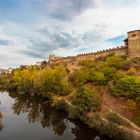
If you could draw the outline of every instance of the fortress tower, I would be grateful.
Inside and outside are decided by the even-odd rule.
[[[128,52],[127,52],[130,58],[131,57],[139,57],[140,55],[140,30],[136,30],[128,32],[128,37],[125,41],[124,39],[125,44],[128,48]]]
[[[49,59],[50,61],[54,61],[55,59],[55,55],[49,55]]]

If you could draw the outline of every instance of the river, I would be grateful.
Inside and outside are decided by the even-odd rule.
[[[57,111],[51,107],[50,103],[46,100],[38,97],[31,97],[22,95],[18,95],[13,93],[4,92],[0,92],[0,111],[4,117],[1,119],[3,127],[0,131],[0,140],[95,140],[100,138],[100,140],[108,140],[103,137],[99,136],[99,135],[95,130],[90,128],[86,125],[79,121],[75,120],[75,121],[68,118],[66,113],[62,111]]]

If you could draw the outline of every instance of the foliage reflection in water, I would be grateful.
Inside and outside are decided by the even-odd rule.
[[[3,116],[3,122],[4,126],[1,132],[0,133],[0,139],[4,140],[8,140],[12,139],[17,140],[24,140],[28,140],[32,139],[37,140],[47,140],[45,139],[54,140],[59,140],[57,139],[66,140],[94,140],[98,135],[98,133],[92,129],[89,128],[81,122],[79,121],[74,121],[67,118],[67,114],[61,111],[56,111],[55,109],[51,108],[49,101],[38,97],[33,97],[17,95],[18,94],[3,92],[5,93],[0,93],[0,97],[1,103],[0,109],[4,115]],[[101,138],[99,139],[105,140],[105,138]]]

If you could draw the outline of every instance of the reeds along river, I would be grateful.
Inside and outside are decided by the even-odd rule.
[[[0,113],[1,111],[3,117],[1,118],[0,123],[1,121],[3,127],[0,130],[0,140],[94,140],[98,139],[103,140],[108,140],[100,136],[100,138],[98,134],[95,130],[94,130],[90,128],[86,125],[79,121],[74,121],[67,118],[67,114],[61,111],[57,111],[51,107],[50,103],[46,100],[38,97],[35,97],[23,96],[12,93],[4,92],[0,92]]]

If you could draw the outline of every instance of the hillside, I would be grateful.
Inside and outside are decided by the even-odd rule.
[[[122,139],[131,139],[133,138],[128,138],[128,134],[123,133],[123,131],[131,133],[140,138],[140,97],[140,58],[128,58],[125,55],[121,56],[115,56],[114,54],[110,54],[106,57],[100,57],[94,60],[86,59],[81,61],[77,61],[75,67],[70,67],[68,63],[46,64],[39,66],[21,67],[15,70],[9,75],[1,75],[1,86],[5,85],[8,90],[17,91],[18,94],[28,94],[32,96],[41,96],[52,100],[52,105],[58,109],[65,110],[70,118],[79,119],[98,130],[103,134],[108,135],[114,139],[119,139],[123,137]]]

